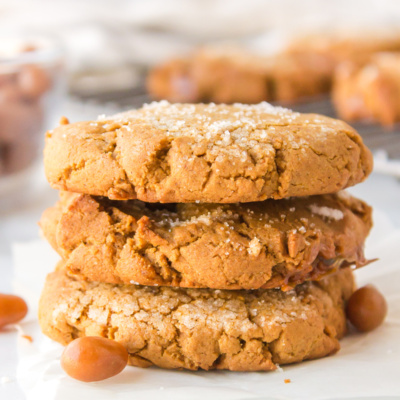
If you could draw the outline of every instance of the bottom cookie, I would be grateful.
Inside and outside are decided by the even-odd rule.
[[[273,370],[280,364],[285,364],[318,358],[335,353],[340,347],[338,340],[346,333],[345,303],[355,288],[352,273],[348,268],[317,282],[307,282],[288,292],[283,292],[277,289],[246,291],[239,291],[122,285],[77,281],[69,277],[61,269],[48,275],[39,306],[39,319],[43,333],[64,345],[81,336],[99,336],[113,339],[123,344],[129,352],[129,364],[144,367],[155,365],[164,368],[180,368],[194,370],[226,369],[236,371],[250,371]]]

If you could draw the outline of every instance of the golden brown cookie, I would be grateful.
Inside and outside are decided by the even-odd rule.
[[[112,199],[137,199],[149,202],[196,202],[226,203],[259,201],[271,198],[278,199],[287,197],[331,193],[360,182],[372,171],[372,156],[355,130],[343,122],[319,115],[297,113],[265,103],[251,106],[238,104],[232,106],[211,104],[207,105],[179,104],[172,105],[166,102],[148,104],[141,109],[94,121],[63,125],[47,133],[44,159],[47,178],[54,188],[75,192],[108,197]]]
[[[340,347],[338,340],[346,333],[345,303],[353,291],[354,284],[351,271],[347,269],[317,282],[303,284],[288,293],[273,289],[253,291],[227,291],[200,289],[182,289],[163,287],[156,288],[131,285],[116,285],[79,281],[67,276],[60,270],[49,275],[39,304],[39,321],[44,334],[65,345],[76,338],[84,336],[99,336],[113,339],[123,344],[129,352],[129,364],[144,367],[155,365],[163,368],[206,369],[226,369],[238,371],[276,370],[278,364],[287,364],[321,357],[335,353]]]
[[[340,64],[336,71],[333,89],[333,102],[339,116],[349,121],[363,120],[372,121],[376,121],[385,126],[392,126],[395,122],[400,120],[400,53],[377,53],[373,55],[367,63],[358,64],[353,62],[348,62]]]
[[[243,48],[234,48],[226,45],[201,47],[183,58],[173,58],[153,68],[148,74],[146,83],[149,95],[158,100],[165,99],[173,102],[177,102],[256,103],[263,101],[275,101],[289,103],[302,101],[309,97],[329,92],[335,68],[341,62],[346,60],[357,62],[365,61],[374,53],[380,51],[400,51],[399,33],[392,30],[387,32],[370,30],[365,32],[353,31],[324,31],[298,35],[290,40],[278,54],[266,56]]]
[[[293,56],[300,55],[305,58],[319,60],[324,67],[324,70],[329,74],[332,79],[335,68],[343,61],[350,61],[356,63],[365,63],[374,53],[388,51],[400,51],[400,32],[392,29],[386,31],[370,29],[367,31],[361,31],[358,29],[353,31],[347,30],[334,30],[322,32],[299,35],[291,40],[283,52],[289,56]]]
[[[244,49],[232,49],[207,47],[198,50],[188,57],[169,60],[151,70],[146,81],[148,92],[155,99],[166,99],[172,102],[203,102],[230,103],[240,102],[252,104],[264,101],[294,102],[304,98],[327,92],[330,87],[332,71],[326,65],[325,58],[315,55],[311,56],[299,54],[281,54],[270,57],[254,54]]]
[[[59,203],[45,212],[40,223],[45,236],[62,257],[68,274],[82,279],[112,283],[212,288],[217,289],[252,289],[280,287],[287,290],[306,280],[318,280],[323,276],[350,265],[361,266],[366,263],[363,253],[364,241],[371,227],[371,207],[343,192],[338,195],[317,196],[276,201],[272,200],[257,203],[224,205],[214,204],[176,204],[162,205],[148,204],[138,201],[115,201],[83,195],[65,194]]]

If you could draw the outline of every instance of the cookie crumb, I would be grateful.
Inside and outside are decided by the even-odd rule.
[[[291,383],[291,380],[289,379],[284,379],[284,383],[286,384]]]
[[[30,342],[31,344],[33,341],[33,340],[32,336],[24,334],[24,335],[21,336],[22,338]]]
[[[62,116],[59,121],[59,125],[68,125],[70,123],[68,118],[67,118],[64,116]]]

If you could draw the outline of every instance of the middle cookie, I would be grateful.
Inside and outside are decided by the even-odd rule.
[[[243,289],[276,288],[289,289],[307,280],[316,280],[341,268],[353,265],[358,267],[366,264],[363,252],[363,244],[372,225],[370,207],[363,202],[350,196],[345,191],[337,194],[239,204],[149,204],[137,200],[123,201],[113,201],[103,198],[64,192],[56,206],[45,211],[40,223],[45,236],[65,261],[65,267],[68,273],[81,279],[111,283],[190,287],[220,289]]]

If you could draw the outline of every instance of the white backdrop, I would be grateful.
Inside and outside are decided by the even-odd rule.
[[[299,33],[304,30],[325,29],[331,27],[355,31],[367,29],[400,27],[400,1],[394,0],[144,0],[0,0],[0,36],[22,33],[45,33],[59,38],[63,43],[67,51],[70,70],[74,72],[118,68],[128,64],[153,64],[173,54],[187,51],[196,44],[219,40],[236,40],[271,50],[281,42],[275,39]]]

